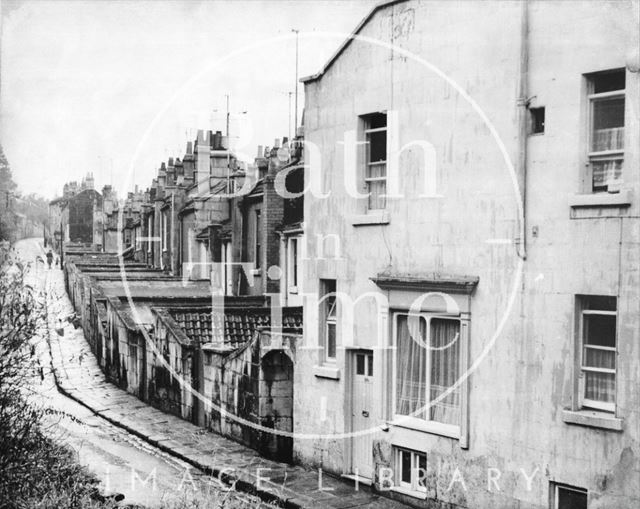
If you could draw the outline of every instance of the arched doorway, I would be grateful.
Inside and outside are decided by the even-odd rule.
[[[283,350],[274,350],[267,353],[261,360],[261,367],[259,393],[259,410],[262,426],[288,432],[293,432],[293,362]],[[260,443],[260,453],[276,461],[291,462],[292,458],[293,441],[291,437],[262,431]]]

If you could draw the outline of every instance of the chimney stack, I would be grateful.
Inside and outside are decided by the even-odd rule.
[[[201,196],[205,196],[209,191],[210,161],[211,131],[198,130],[198,133],[196,145],[197,158],[196,163],[196,174],[195,178],[197,183],[198,192]]]
[[[221,150],[222,148],[222,135],[221,131],[216,131],[213,137],[213,150]]]

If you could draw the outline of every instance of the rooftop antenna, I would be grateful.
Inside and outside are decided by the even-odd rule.
[[[229,94],[225,94],[226,100],[226,130],[227,142],[229,145],[229,128],[230,122],[229,101]]]
[[[299,34],[299,29],[291,29],[291,31],[295,33],[296,40],[295,49],[295,117],[294,121],[295,133],[297,136],[298,107],[298,62],[299,50],[298,46]]]
[[[292,135],[291,126],[291,104],[292,92],[288,92],[288,128],[289,140],[293,139],[292,138],[291,133]]]
[[[226,149],[227,155],[227,193],[230,193],[231,183],[231,148],[230,125],[230,116],[231,114],[229,106],[230,100],[230,94],[225,94],[226,102],[226,131],[227,145]],[[247,114],[247,111],[240,111],[233,114]],[[214,109],[213,112],[217,112],[219,110]],[[213,119],[213,113],[212,116]]]
[[[292,140],[291,122],[292,116],[292,100],[293,92],[289,91],[280,91],[279,93],[283,94],[288,96],[288,140]]]
[[[230,194],[231,180],[230,173],[231,175],[230,156],[230,136],[229,132],[230,128],[230,123],[229,100],[229,94],[226,94],[226,129],[227,145],[226,149],[227,153],[227,167],[226,190],[226,194]]]

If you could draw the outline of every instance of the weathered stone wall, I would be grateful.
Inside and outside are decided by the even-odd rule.
[[[305,137],[321,149],[322,181],[330,198],[305,197],[305,235],[311,262],[304,265],[308,293],[319,294],[319,278],[337,279],[337,290],[356,298],[368,292],[383,293],[369,279],[384,271],[411,274],[445,273],[479,275],[480,282],[471,300],[470,363],[484,357],[469,379],[469,448],[463,450],[457,440],[418,431],[404,433],[402,440],[427,454],[427,494],[431,499],[460,506],[541,508],[548,506],[550,480],[588,488],[591,507],[636,507],[640,491],[640,422],[637,377],[640,361],[638,292],[639,190],[638,73],[626,72],[627,93],[624,186],[634,191],[630,207],[569,207],[568,196],[579,192],[584,163],[585,112],[584,73],[624,67],[628,48],[638,45],[638,4],[610,2],[540,2],[530,2],[529,38],[530,44],[529,91],[533,106],[546,106],[545,135],[527,138],[526,260],[520,261],[518,201],[514,184],[525,178],[509,171],[505,155],[518,167],[517,83],[520,41],[520,2],[402,2],[380,9],[363,28],[360,34],[400,46],[406,54],[359,40],[348,45],[320,80],[309,82],[305,89]],[[618,296],[617,416],[625,421],[623,432],[569,424],[563,420],[563,409],[572,407],[574,371],[575,299],[577,294]],[[365,225],[358,222],[366,211],[366,199],[351,199],[344,187],[344,132],[358,131],[358,116],[378,111],[397,112],[399,145],[424,139],[435,147],[436,197],[423,197],[424,162],[417,145],[400,154],[401,199],[389,199],[384,220]],[[349,431],[346,351],[338,349],[338,377],[326,378],[313,368],[322,364],[317,309],[305,305],[305,349],[297,353],[295,383],[294,416],[296,433],[343,433]],[[376,346],[391,346],[393,308],[378,312],[371,299],[358,303],[351,344],[348,331],[338,329],[338,344],[374,349],[375,393],[380,395],[372,420],[382,430],[390,420],[391,355]],[[339,474],[349,471],[349,439],[295,441],[295,459]],[[377,433],[372,452],[377,467],[391,466],[392,431]],[[340,252],[319,261],[319,238],[335,233],[341,241]],[[486,488],[488,468],[501,469],[500,491]],[[457,467],[464,479],[466,490],[458,481],[448,488]],[[377,345],[377,327],[383,327],[384,345]],[[534,476],[529,488],[520,470]],[[525,267],[521,282],[516,276],[519,263]],[[458,83],[474,103],[455,90]],[[483,355],[495,335],[495,344]]]
[[[294,391],[293,380],[293,362],[283,350],[272,350],[262,357],[261,364],[261,373],[259,387],[259,407],[260,423],[264,427],[273,429],[277,432],[262,431],[260,449],[264,454],[279,461],[292,462],[293,439],[290,435],[278,434],[277,431],[291,433],[293,429],[293,395]]]
[[[211,404],[209,409],[205,411],[205,426],[217,432],[241,442],[251,447],[258,449],[259,445],[259,438],[252,424],[260,422],[258,402],[259,362],[259,351],[255,343],[239,352],[226,352],[204,351],[203,356],[204,365],[203,378],[203,394]]]
[[[193,399],[190,389],[193,383],[193,352],[191,347],[178,342],[172,332],[162,320],[156,318],[154,334],[150,336],[151,340],[147,345],[146,357],[147,361],[148,385],[147,384],[148,401],[158,408],[188,420],[193,420]]]

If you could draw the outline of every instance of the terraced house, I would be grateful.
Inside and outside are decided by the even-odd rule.
[[[119,203],[112,189],[105,187],[104,194],[109,197],[103,236],[113,251],[105,252],[92,242],[66,244],[66,286],[76,309],[78,325],[82,326],[102,369],[113,382],[160,409],[244,443],[275,459],[292,461],[293,401],[293,363],[302,332],[302,283],[299,276],[302,252],[302,143],[276,140],[274,148],[260,147],[253,169],[242,168],[220,132],[199,131],[196,140],[188,143],[183,158],[171,158],[161,164],[150,190],[131,192]],[[294,195],[284,198],[275,189],[278,173]]]
[[[105,373],[121,387],[165,411],[236,440],[278,460],[318,468],[327,475],[342,476],[410,506],[448,509],[472,507],[551,509],[635,508],[640,506],[640,61],[640,5],[637,1],[559,2],[554,0],[478,1],[395,0],[378,3],[346,39],[335,40],[336,52],[317,73],[304,79],[304,130],[259,149],[252,164],[239,161],[220,131],[200,130],[181,155],[161,163],[148,191],[132,192],[120,203],[110,187],[91,203],[96,221],[82,226],[92,237],[73,235],[73,222],[88,217],[66,208],[67,200],[53,202],[52,218],[67,247],[65,274],[78,319]]]
[[[640,205],[639,6],[637,2],[438,2],[409,0],[384,2],[375,7],[318,73],[305,79],[305,143],[318,148],[320,163],[306,169],[305,180],[320,171],[323,188],[305,196],[307,255],[302,277],[315,304],[305,306],[304,348],[298,349],[294,373],[294,430],[307,438],[294,441],[294,460],[374,485],[381,492],[419,507],[634,508],[640,505],[640,308]]]

